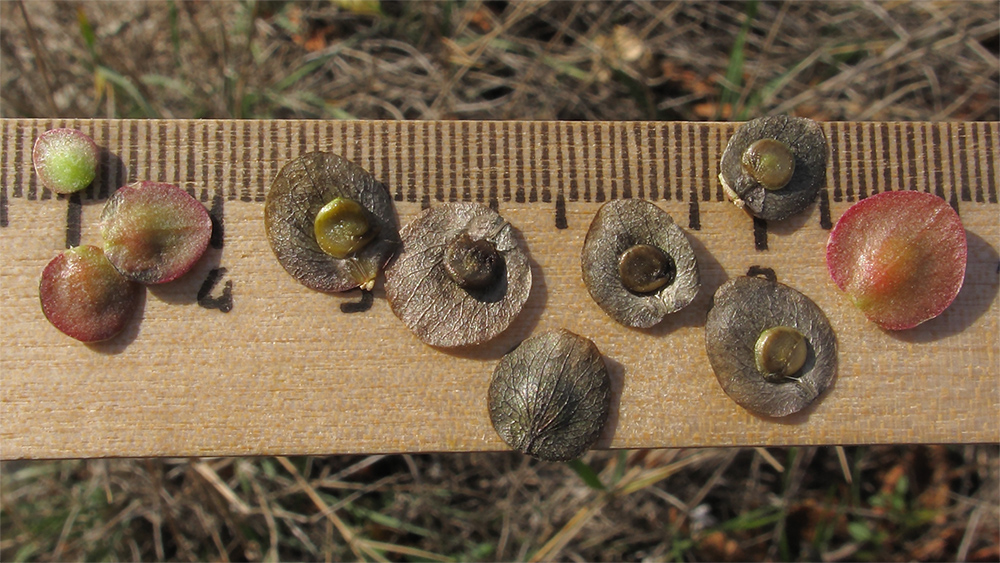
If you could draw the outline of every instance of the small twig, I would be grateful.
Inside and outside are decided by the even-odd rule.
[[[956,555],[956,561],[966,561],[971,544],[978,529],[981,518],[985,507],[979,505],[972,513],[967,524]]]
[[[294,465],[285,457],[281,456],[275,459],[292,475],[303,491],[326,516],[337,529],[355,555],[359,560],[363,559],[362,551],[377,560],[385,561],[385,558],[373,550],[362,545],[351,528],[346,525],[328,506],[315,490],[302,476]]]
[[[218,491],[241,515],[246,515],[251,513],[252,509],[241,499],[231,489],[205,461],[198,461],[192,464],[193,469]]]
[[[837,454],[841,469],[845,478],[845,481],[849,484],[853,484],[853,478],[846,455],[846,453],[843,446],[836,446],[835,449]]]
[[[766,448],[760,447],[756,447],[755,450],[758,455],[774,469],[779,473],[783,473],[785,469],[783,465],[772,455],[768,452]]]
[[[268,529],[268,536],[269,544],[267,552],[263,559],[269,562],[275,562],[279,560],[279,555],[277,549],[279,540],[276,521],[272,510],[264,492],[257,479],[250,478],[249,481],[256,495]]]

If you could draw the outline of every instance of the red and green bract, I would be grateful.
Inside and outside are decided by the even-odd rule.
[[[112,264],[128,279],[146,284],[155,284],[169,282],[186,273],[202,255],[210,240],[212,229],[211,219],[203,205],[177,186],[165,183],[142,181],[118,189],[105,206],[101,218],[101,233],[104,240],[104,250]]]
[[[910,191],[882,192],[859,202],[846,211],[831,232],[827,248],[827,263],[829,271],[836,285],[847,294],[868,319],[887,330],[901,330],[911,328],[940,315],[954,300],[963,284],[967,260],[967,244],[965,231],[958,215],[943,199],[932,194]]]
[[[60,331],[82,342],[95,342],[112,338],[122,330],[135,311],[140,294],[141,286],[124,278],[113,266],[98,246],[80,246],[65,251],[51,260],[42,273],[39,289],[41,305],[44,315]]]

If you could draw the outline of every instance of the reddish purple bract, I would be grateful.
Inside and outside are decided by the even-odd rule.
[[[187,272],[203,254],[210,240],[212,229],[211,220],[204,206],[183,190],[172,184],[142,181],[118,189],[109,200],[101,215],[101,231],[108,259],[126,278],[145,284],[154,284],[172,281]]]
[[[93,246],[80,246],[65,251],[51,260],[42,273],[39,289],[42,310],[48,320],[60,331],[82,342],[95,342],[111,338],[120,332],[132,316],[138,302],[141,286],[126,279],[113,267],[100,248]]]
[[[966,234],[958,214],[941,198],[931,194],[911,191],[882,192],[859,202],[846,211],[831,232],[827,248],[827,263],[830,274],[838,287],[847,293],[868,319],[887,330],[901,330],[911,328],[940,315],[955,299],[964,282],[967,259]]]

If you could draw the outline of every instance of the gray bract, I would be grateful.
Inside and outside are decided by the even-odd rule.
[[[265,207],[265,229],[273,252],[286,271],[305,286],[322,292],[340,292],[359,287],[370,291],[379,271],[392,256],[399,244],[398,225],[390,195],[386,187],[361,167],[335,154],[313,151],[287,163],[279,172],[268,192]],[[315,219],[321,208],[336,198],[353,199],[369,212],[377,232],[376,237],[353,255],[343,259],[335,258],[321,249],[315,237]]]
[[[828,388],[837,370],[837,347],[835,335],[823,311],[809,298],[788,286],[757,277],[739,277],[728,281],[717,290],[706,324],[706,348],[711,365],[722,388],[739,405],[756,414],[773,417],[783,417],[799,411],[811,403]],[[797,373],[778,382],[769,382],[757,367],[755,347],[760,335],[766,330],[778,326],[794,328],[806,338],[808,352],[804,365]]]
[[[694,252],[684,232],[665,211],[645,200],[626,199],[612,201],[602,206],[596,215],[587,234],[582,253],[582,273],[584,282],[593,299],[612,318],[625,326],[647,328],[659,323],[668,314],[687,306],[696,296],[700,288],[700,279]],[[671,258],[675,269],[673,280],[656,290],[646,293],[633,292],[623,282],[619,267],[621,256],[635,245],[648,245],[658,248]]]
[[[827,145],[825,136],[819,124],[811,119],[783,116],[773,116],[748,121],[739,128],[730,140],[722,156],[720,180],[726,192],[736,205],[746,209],[755,216],[767,220],[782,220],[803,210],[814,201],[826,178]],[[747,173],[742,162],[744,152],[754,143],[762,139],[773,139],[785,144],[794,156],[794,172],[786,185],[780,189],[768,190]]]
[[[566,461],[578,457],[589,449],[598,438],[609,414],[611,395],[609,374],[601,354],[593,342],[566,330],[558,330],[529,337],[513,351],[503,357],[495,370],[489,387],[488,404],[492,424],[501,438],[512,448],[545,461]]]
[[[490,340],[505,330],[522,309],[530,291],[532,278],[527,256],[517,240],[512,226],[493,210],[475,203],[451,203],[429,209],[400,231],[402,245],[399,255],[386,271],[386,294],[393,312],[422,341],[432,346],[451,347],[478,344]],[[456,243],[477,255],[482,248],[468,241],[487,240],[495,249],[500,259],[492,268],[496,279],[491,283],[464,288],[457,283],[446,264],[446,251]]]

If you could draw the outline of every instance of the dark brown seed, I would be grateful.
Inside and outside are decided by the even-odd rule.
[[[112,338],[123,329],[134,314],[141,294],[142,286],[123,277],[106,257],[102,249],[95,246],[78,246],[65,251],[49,262],[42,274],[39,286],[40,301],[44,315],[60,331],[82,342],[95,342]]]
[[[676,267],[671,256],[655,246],[644,244],[637,244],[626,250],[621,256],[619,263],[619,274],[625,287],[634,293],[650,293],[672,282],[676,274]]]
[[[494,283],[501,272],[500,264],[501,258],[495,247],[490,241],[483,239],[474,240],[466,232],[448,244],[445,250],[444,265],[448,273],[459,286],[466,289],[481,289]]]
[[[584,244],[581,261],[583,280],[593,299],[613,319],[626,326],[648,328],[662,321],[667,314],[680,310],[694,299],[700,289],[700,279],[694,252],[685,234],[667,213],[648,201],[633,199],[611,201],[600,208],[591,225]]]
[[[433,346],[450,347],[477,344],[490,340],[505,330],[522,309],[531,289],[531,273],[526,254],[518,242],[513,229],[501,216],[487,207],[471,203],[452,203],[429,209],[400,231],[402,246],[399,256],[386,270],[386,294],[393,312],[424,342]]]
[[[782,417],[802,410],[827,389],[837,371],[837,347],[835,335],[824,313],[812,300],[788,286],[757,277],[738,277],[725,283],[717,290],[706,324],[706,348],[711,365],[722,388],[733,400],[751,412],[765,416]],[[805,338],[806,356],[800,368],[783,377],[766,372],[782,363],[778,358],[764,358],[763,362],[758,361],[758,344],[767,331],[778,327],[795,330]]]
[[[593,342],[566,330],[558,330],[530,337],[501,359],[493,374],[489,389],[488,404],[492,424],[502,439],[512,448],[545,461],[564,461],[577,458],[589,449],[598,438],[608,417],[611,396],[609,375],[602,356]]]
[[[826,179],[827,143],[822,129],[818,123],[809,119],[785,116],[774,116],[748,121],[739,128],[730,140],[722,156],[720,180],[726,192],[735,204],[746,209],[755,216],[767,220],[782,220],[803,210],[815,200]],[[784,150],[788,150],[793,158],[790,164]]]
[[[265,205],[265,226],[270,245],[278,260],[287,272],[306,287],[325,292],[341,292],[359,287],[370,290],[374,284],[376,276],[398,247],[398,224],[388,189],[361,167],[335,154],[314,151],[290,161],[279,172],[268,192]],[[317,217],[326,206],[338,198],[358,204],[365,210],[364,219],[370,222],[369,230],[358,236],[359,244],[341,241],[327,248],[339,247],[345,257],[338,258],[324,251],[317,240]],[[341,234],[327,224],[329,208],[321,219],[321,231]],[[347,235],[356,236],[352,229],[344,229]],[[371,231],[376,233],[374,238],[366,238]]]

